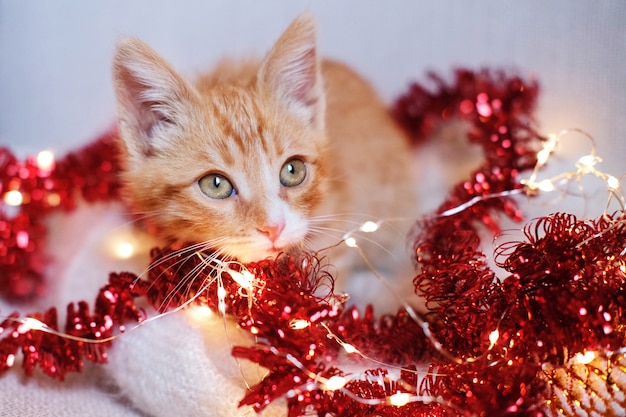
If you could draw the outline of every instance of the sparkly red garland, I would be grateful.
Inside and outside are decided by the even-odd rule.
[[[478,220],[495,230],[498,224],[495,214],[500,211],[518,220],[522,217],[512,200],[505,198],[483,198],[465,210],[422,224],[414,248],[421,267],[414,285],[429,304],[428,328],[442,348],[435,348],[422,327],[406,311],[376,319],[370,308],[362,315],[356,310],[343,311],[314,296],[314,290],[326,276],[314,258],[300,259],[289,257],[247,265],[256,278],[253,294],[245,294],[226,271],[219,274],[227,295],[222,302],[243,328],[260,337],[255,347],[234,347],[233,355],[265,366],[270,373],[244,397],[241,404],[252,404],[258,411],[279,397],[287,397],[290,416],[310,414],[409,416],[426,415],[541,416],[560,382],[547,370],[565,366],[576,353],[597,349],[605,356],[624,345],[624,269],[625,215],[621,212],[586,222],[565,214],[552,215],[526,225],[526,242],[512,243],[500,250],[498,261],[511,275],[499,281],[487,266],[473,222]],[[539,88],[500,73],[459,71],[451,86],[434,76],[434,92],[415,84],[393,109],[418,142],[427,137],[439,119],[460,118],[471,122],[470,140],[484,147],[485,161],[469,180],[455,187],[439,213],[479,197],[519,188],[517,173],[534,165],[539,138],[534,132],[531,114]],[[6,296],[16,298],[40,292],[40,257],[44,232],[42,216],[56,207],[73,208],[75,193],[81,190],[88,201],[117,198],[115,151],[108,136],[83,151],[60,161],[50,173],[39,173],[34,162],[19,163],[6,149],[1,154],[2,175],[0,193],[18,189],[27,198],[15,218],[1,217],[0,277]],[[181,304],[197,293],[196,302],[217,309],[219,301],[216,285],[204,285],[217,278],[211,268],[182,291],[175,286],[184,274],[203,265],[200,257],[172,257],[175,247],[153,252],[154,267],[145,282],[130,274],[113,274],[98,295],[92,314],[85,302],[69,306],[64,334],[104,342],[127,322],[144,319],[134,300],[144,296],[160,309]],[[50,376],[62,379],[66,372],[80,371],[84,358],[98,362],[106,361],[106,343],[93,344],[41,332],[15,314],[0,325],[0,372],[10,368],[19,349],[23,351],[25,372],[30,375],[37,365]],[[348,380],[342,390],[321,389],[319,379],[345,375],[335,359],[345,354],[339,340],[382,362],[403,365],[400,379],[388,377],[386,369],[370,369],[363,378]],[[396,406],[388,399],[399,392],[431,398]],[[41,315],[30,315],[58,330],[54,308]],[[436,374],[419,374],[414,370],[426,362]]]
[[[113,132],[109,132],[90,145],[78,152],[71,153],[51,166],[40,167],[35,157],[20,161],[6,148],[0,148],[0,194],[5,196],[9,192],[17,192],[21,201],[18,212],[12,217],[4,210],[0,210],[0,294],[8,299],[26,300],[43,295],[45,291],[45,282],[43,276],[46,231],[45,216],[56,210],[71,210],[75,208],[79,195],[87,202],[116,200],[118,196],[119,184],[117,176],[119,170],[116,145],[114,141]]]

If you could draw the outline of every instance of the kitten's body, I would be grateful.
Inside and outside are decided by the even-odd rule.
[[[272,256],[282,251],[317,250],[340,243],[346,232],[355,231],[365,220],[404,219],[403,225],[391,224],[375,234],[357,238],[357,243],[379,268],[402,264],[403,289],[411,288],[411,277],[405,266],[411,264],[405,245],[407,225],[415,214],[409,143],[369,84],[343,64],[318,60],[314,24],[308,15],[296,19],[263,60],[223,61],[214,72],[201,77],[195,85],[188,83],[151,49],[137,40],[126,40],[119,45],[114,64],[120,132],[125,165],[125,198],[131,207],[144,216],[156,235],[169,240],[200,242],[244,263]],[[176,396],[191,390],[189,397],[203,404],[185,404],[185,415],[222,415],[209,407],[225,395],[231,405],[234,387],[242,380],[222,381],[222,368],[230,349],[222,336],[216,346],[205,328],[206,358],[189,357],[187,350],[165,344],[147,360],[143,352],[165,334],[183,332],[174,340],[184,340],[189,325],[169,323],[185,317],[152,322],[157,328],[147,326],[118,342],[111,356],[111,375],[139,408],[161,415],[181,414],[181,409],[167,406],[180,403]],[[361,282],[363,266],[356,251],[341,245],[332,250],[319,253],[337,268],[340,288],[354,294],[365,288],[374,292],[359,298],[361,303],[375,302],[379,307],[391,299],[389,312],[398,306],[390,294],[382,295],[373,275]],[[133,384],[142,377],[154,382],[149,389]],[[217,373],[218,385],[209,383],[211,372]],[[155,393],[159,385],[163,380],[172,384]],[[306,176],[296,176],[303,165]],[[199,363],[207,371],[198,373]]]

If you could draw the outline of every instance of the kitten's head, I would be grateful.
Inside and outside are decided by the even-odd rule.
[[[118,106],[119,131],[123,153],[125,197],[132,208],[142,215],[160,236],[173,240],[202,242],[244,262],[266,258],[301,245],[309,230],[309,217],[322,200],[326,181],[326,138],[324,132],[325,101],[316,46],[315,28],[311,16],[304,15],[294,21],[253,71],[240,70],[237,78],[227,74],[217,74],[213,78],[220,81],[197,87],[189,83],[152,49],[138,40],[126,39],[119,43],[114,60],[114,77]]]

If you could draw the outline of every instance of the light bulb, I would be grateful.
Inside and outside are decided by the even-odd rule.
[[[13,190],[6,192],[4,196],[4,200],[7,205],[14,206],[19,206],[22,204],[23,200],[23,196],[21,192],[17,190]]]
[[[38,153],[36,159],[36,163],[39,169],[43,171],[51,171],[54,167],[55,161],[53,151],[45,150]]]
[[[322,386],[324,390],[333,391],[334,391],[338,390],[342,388],[347,384],[348,380],[344,377],[335,375],[325,381]]]

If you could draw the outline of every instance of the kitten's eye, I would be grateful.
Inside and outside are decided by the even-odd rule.
[[[225,176],[218,174],[209,174],[199,179],[198,184],[202,192],[207,196],[214,199],[224,199],[232,196],[235,194],[235,190],[232,184]]]
[[[286,162],[281,169],[280,176],[280,181],[283,186],[290,187],[297,186],[303,182],[306,176],[306,168],[305,164],[302,160],[298,159],[293,159]]]

